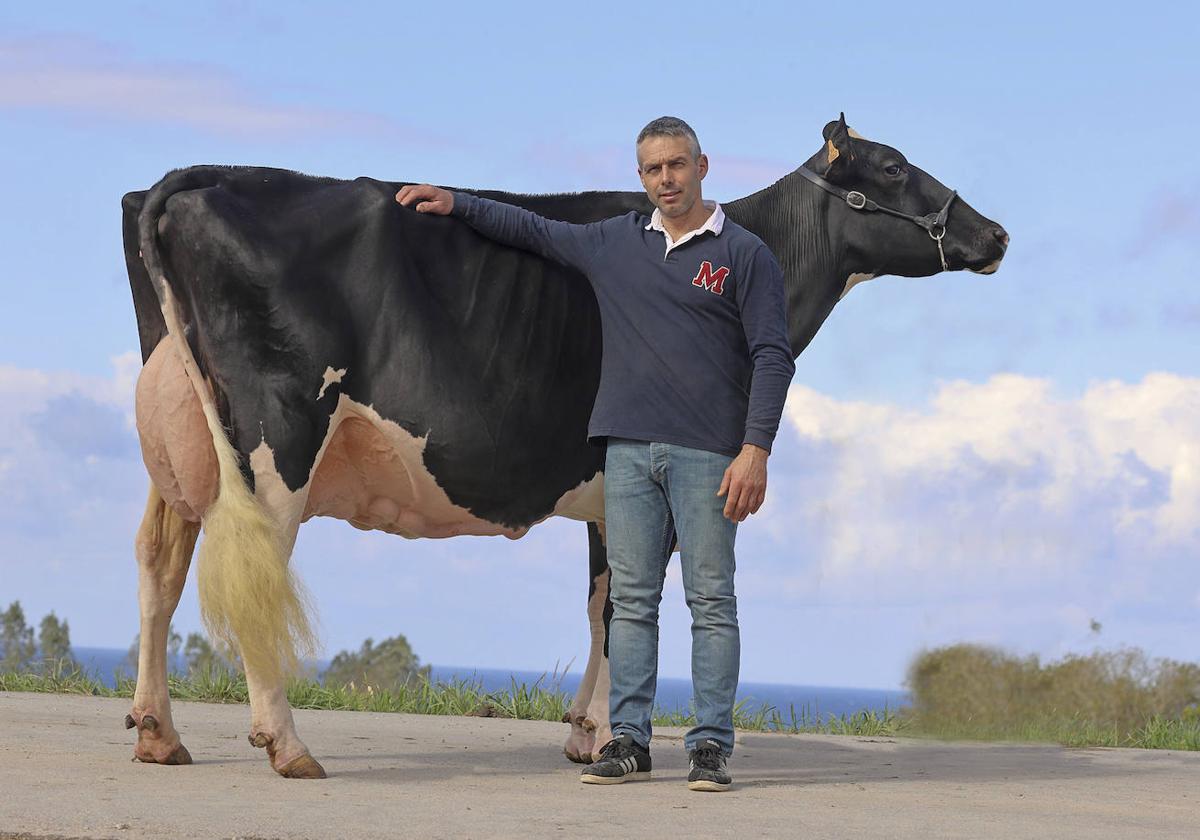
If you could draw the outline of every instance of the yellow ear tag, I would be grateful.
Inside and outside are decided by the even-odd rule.
[[[840,153],[830,138],[827,142],[827,164],[832,165],[835,160],[839,157]]]

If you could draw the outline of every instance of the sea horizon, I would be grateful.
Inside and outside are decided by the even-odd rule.
[[[791,712],[811,718],[839,717],[865,711],[895,710],[912,702],[909,693],[903,690],[836,686],[821,686],[740,680],[736,700],[746,703],[748,710],[755,710],[764,705],[772,706],[786,716]],[[560,673],[551,668],[537,670],[455,665],[429,664],[433,682],[463,681],[480,684],[485,691],[503,691],[511,688],[514,683],[541,687],[574,695],[582,678],[582,671]],[[122,667],[128,654],[128,650],[72,645],[72,653],[85,671],[110,688],[114,687],[117,669],[129,671]],[[687,711],[692,699],[691,679],[659,675],[655,704],[662,711]],[[330,659],[322,659],[312,663],[319,673],[329,666]],[[173,670],[183,670],[183,657],[177,655]]]

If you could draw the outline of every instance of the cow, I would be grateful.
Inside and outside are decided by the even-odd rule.
[[[196,558],[202,615],[209,632],[241,653],[251,700],[250,743],[266,748],[273,770],[288,778],[321,778],[326,773],[299,738],[285,694],[285,675],[314,648],[306,596],[287,566],[300,523],[318,515],[411,538],[476,534],[518,538],[551,515],[588,523],[590,656],[567,720],[572,726],[564,750],[573,761],[588,761],[609,738],[606,624],[610,614],[603,523],[603,447],[587,442],[586,426],[599,380],[601,341],[597,300],[584,276],[540,257],[486,240],[458,219],[421,215],[392,200],[402,183],[362,178],[346,181],[259,167],[198,166],[170,172],[152,188],[123,196],[123,235],[143,361],[136,391],[137,428],[151,487],[136,541],[141,629],[137,685],[126,727],[137,729],[136,760],[167,764],[191,763],[172,720],[166,678],[166,637],[202,526],[205,534]],[[879,275],[929,276],[947,269],[994,273],[1005,253],[1009,235],[895,150],[850,130],[843,116],[824,127],[822,147],[805,164],[766,189],[724,205],[726,216],[761,237],[785,271],[789,340],[795,357],[804,350],[839,300],[859,282]],[[652,208],[643,192],[534,195],[471,191],[577,224]]]

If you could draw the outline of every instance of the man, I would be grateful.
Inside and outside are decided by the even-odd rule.
[[[594,288],[601,314],[603,347],[601,378],[588,429],[589,440],[608,443],[605,466],[606,539],[613,610],[609,630],[612,739],[580,777],[584,783],[608,784],[650,777],[651,715],[656,688],[659,606],[667,562],[677,539],[686,598],[693,616],[692,668],[697,725],[684,738],[692,762],[687,784],[694,790],[726,790],[732,782],[725,763],[734,746],[732,715],[739,666],[740,644],[734,593],[734,544],[737,524],[759,509],[765,497],[768,457],[794,367],[788,342],[782,270],[762,240],[725,218],[720,206],[703,200],[701,186],[709,165],[691,128],[682,120],[665,116],[648,124],[637,137],[638,174],[655,210],[649,219],[635,212],[583,226],[550,220],[516,207],[426,185],[405,186],[396,200],[421,212],[456,215],[492,239],[532,251],[585,273]]]

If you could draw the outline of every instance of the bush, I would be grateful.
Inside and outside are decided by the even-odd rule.
[[[1044,666],[1036,656],[1018,657],[995,648],[964,644],[923,652],[911,664],[906,681],[914,699],[909,716],[918,729],[937,734],[979,737],[1036,736],[1037,731],[1062,732],[1055,740],[1070,740],[1072,731],[1109,732],[1115,742],[1126,742],[1153,721],[1177,721],[1193,725],[1200,700],[1200,665],[1150,658],[1137,648],[1070,656]]]

